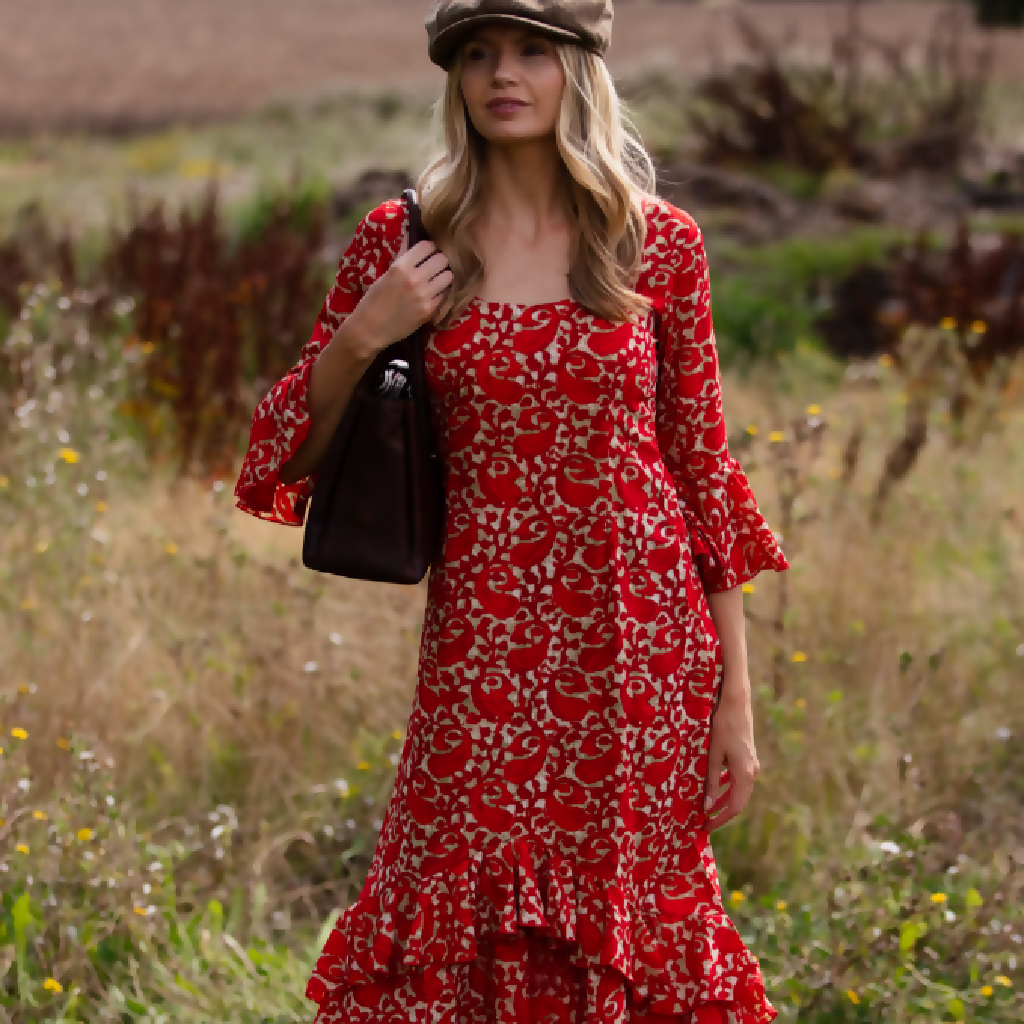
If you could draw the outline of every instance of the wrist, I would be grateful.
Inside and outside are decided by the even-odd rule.
[[[372,309],[365,308],[363,304],[359,304],[349,317],[347,323],[351,332],[350,352],[358,364],[369,364],[380,350],[389,344],[382,320],[376,316]]]
[[[751,688],[748,674],[744,672],[724,672],[720,695],[719,703],[740,706],[748,706],[751,701]]]

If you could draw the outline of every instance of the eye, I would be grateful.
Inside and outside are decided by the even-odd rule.
[[[468,61],[478,61],[487,57],[487,53],[485,49],[478,45],[474,44],[469,46],[466,52],[465,59]]]
[[[524,55],[531,56],[545,55],[547,51],[545,47],[542,43],[534,42],[526,44],[523,50]]]

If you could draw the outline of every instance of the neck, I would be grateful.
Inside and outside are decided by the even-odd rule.
[[[483,169],[483,210],[490,226],[503,232],[509,232],[528,241],[535,239],[554,226],[564,225],[568,216],[569,204],[564,179],[564,164],[552,138],[525,141],[507,145],[488,144]]]

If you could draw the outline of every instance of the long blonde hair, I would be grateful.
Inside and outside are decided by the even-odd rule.
[[[572,299],[612,323],[624,322],[632,313],[647,314],[649,301],[634,291],[641,265],[646,229],[643,199],[654,197],[655,169],[616,93],[614,83],[602,58],[570,42],[555,45],[566,79],[555,135],[556,143],[562,158],[574,221],[568,281]],[[434,109],[445,146],[420,175],[418,188],[425,227],[447,258],[455,279],[434,319],[442,326],[454,320],[475,294],[485,269],[466,231],[480,211],[483,159],[487,144],[468,118],[460,87],[462,53],[449,70],[445,92]]]

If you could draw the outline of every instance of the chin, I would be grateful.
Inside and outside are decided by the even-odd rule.
[[[488,131],[479,133],[488,141],[497,143],[506,142],[534,141],[555,136],[555,127],[545,130],[523,125],[501,124],[488,127]]]

